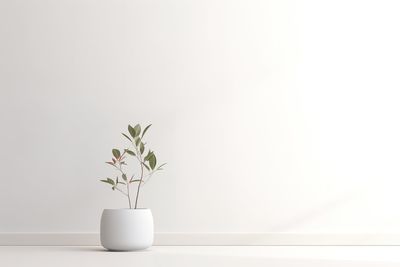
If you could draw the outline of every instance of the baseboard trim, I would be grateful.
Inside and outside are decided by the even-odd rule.
[[[289,233],[156,233],[154,245],[165,246],[200,246],[204,245],[215,246],[256,246],[267,245],[290,246],[299,245],[303,246],[322,245],[400,245],[400,234],[311,234]],[[0,233],[0,246],[100,246],[99,233]]]

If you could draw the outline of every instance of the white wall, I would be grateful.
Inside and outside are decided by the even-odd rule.
[[[2,0],[0,4],[0,232],[97,232],[102,208],[126,207],[125,199],[98,181],[112,172],[104,163],[114,146],[122,147],[125,143],[120,134],[128,123],[154,123],[147,140],[158,154],[160,160],[168,162],[165,172],[155,177],[144,188],[140,204],[153,209],[157,232],[397,232],[400,219],[398,188],[400,151],[399,100],[400,38],[398,34],[400,6],[397,1],[256,1],[234,0],[187,1],[171,0],[100,1],[88,0],[56,1]]]

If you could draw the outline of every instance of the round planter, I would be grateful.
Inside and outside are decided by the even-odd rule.
[[[129,251],[145,249],[153,245],[154,232],[153,219],[152,214],[150,209],[104,209],[101,217],[100,236],[102,246],[108,250],[119,251]]]

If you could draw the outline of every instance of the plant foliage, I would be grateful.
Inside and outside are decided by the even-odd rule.
[[[147,148],[147,144],[142,140],[145,134],[151,126],[151,124],[146,126],[142,132],[141,124],[137,124],[133,127],[128,124],[128,134],[124,133],[122,134],[130,143],[129,147],[122,150],[116,148],[112,149],[112,156],[111,161],[107,161],[106,164],[111,165],[118,173],[115,179],[108,178],[100,180],[102,182],[110,185],[112,190],[118,191],[128,198],[129,208],[132,208],[131,193],[130,187],[133,183],[137,183],[134,206],[135,210],[137,207],[140,189],[152,176],[155,172],[160,171],[165,164],[157,165],[157,159],[154,151]],[[128,157],[132,157],[136,161],[139,166],[139,172],[136,176],[133,174],[129,176],[126,171],[124,166],[128,166],[127,159]]]

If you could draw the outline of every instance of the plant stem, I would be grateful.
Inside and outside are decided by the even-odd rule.
[[[129,187],[130,183],[127,181],[126,185],[127,183],[127,195],[129,204],[129,208],[132,209],[131,200],[130,196],[130,192]]]
[[[136,193],[135,204],[134,208],[137,209],[138,198],[139,196],[141,186],[142,180],[143,182],[143,177],[144,173],[143,166],[142,156],[137,147],[135,145],[135,147],[137,154],[137,158],[140,164],[141,170],[140,180],[138,184],[137,192]]]
[[[127,193],[125,193],[121,190],[116,187],[114,187],[125,195],[127,196],[129,204],[129,208],[132,209],[132,205],[131,202],[129,186],[130,184],[127,178],[126,182],[127,188]],[[127,175],[123,172],[121,163],[119,163],[119,168],[115,166],[114,167],[121,172],[122,175]],[[125,154],[124,152],[123,156]]]
[[[137,209],[137,205],[139,193],[140,191],[141,185],[143,178],[143,165],[142,161],[140,161],[141,169],[141,174],[140,181],[139,181],[136,195],[135,204],[135,209]]]

